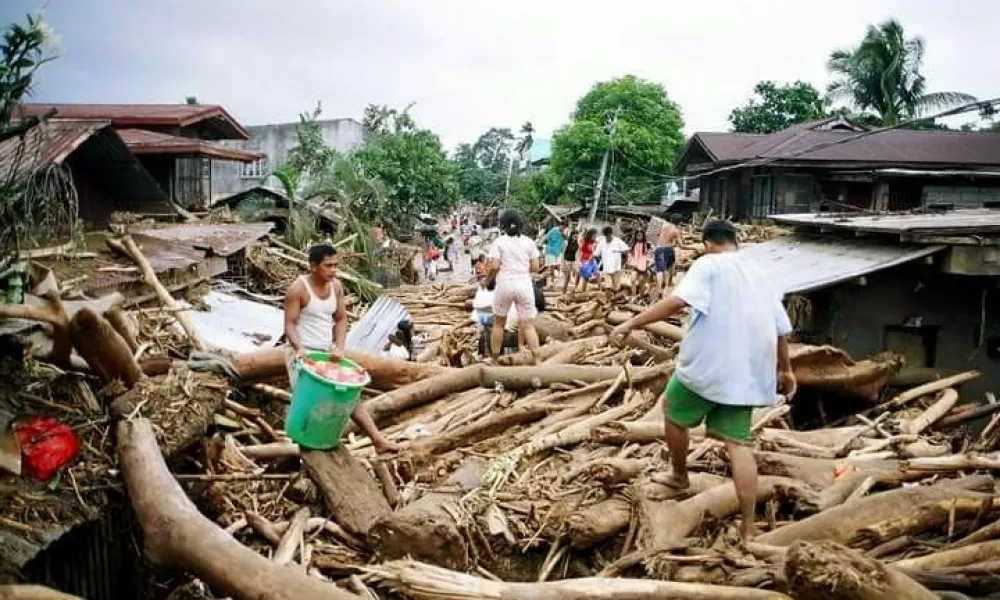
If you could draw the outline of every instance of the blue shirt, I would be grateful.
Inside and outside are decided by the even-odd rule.
[[[545,242],[545,253],[549,256],[561,256],[565,243],[565,238],[562,232],[558,226],[554,226],[546,233]]]
[[[781,294],[751,259],[737,251],[703,256],[693,263],[673,293],[682,299],[690,307],[691,317],[688,331],[682,342],[674,373],[685,386],[704,398],[719,404],[746,406],[770,406],[776,403],[777,339],[793,330],[781,301]]]

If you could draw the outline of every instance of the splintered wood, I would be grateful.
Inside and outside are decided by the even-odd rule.
[[[409,310],[418,337],[411,362],[351,352],[375,379],[361,397],[383,434],[402,451],[380,455],[359,428],[349,428],[337,450],[300,449],[282,430],[288,398],[284,350],[271,349],[215,361],[215,375],[193,372],[196,361],[171,365],[166,351],[154,362],[119,360],[119,370],[94,368],[95,375],[131,386],[112,403],[121,467],[152,563],[181,569],[230,598],[350,598],[697,599],[930,598],[944,590],[979,596],[1000,592],[1000,508],[991,473],[1000,469],[996,409],[963,394],[962,385],[980,375],[973,371],[891,387],[902,361],[892,354],[856,360],[835,347],[792,345],[792,362],[801,390],[790,406],[761,408],[754,413],[753,443],[759,471],[755,540],[739,540],[738,505],[724,445],[700,427],[690,430],[690,485],[684,489],[664,485],[669,463],[663,443],[664,415],[661,396],[685,330],[682,320],[645,327],[620,348],[608,345],[609,329],[645,308],[646,302],[627,290],[546,291],[547,309],[537,321],[543,344],[535,355],[512,350],[495,362],[483,362],[482,330],[471,318],[474,284],[405,286],[390,292]],[[114,354],[139,354],[151,343],[147,326],[128,327],[118,315],[100,328],[116,333]],[[978,416],[991,421],[981,438],[969,426]],[[679,250],[682,265],[693,257],[693,238]],[[762,230],[744,230],[745,235],[770,235]]]

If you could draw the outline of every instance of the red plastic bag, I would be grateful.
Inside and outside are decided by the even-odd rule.
[[[35,479],[46,482],[61,468],[73,460],[79,451],[81,445],[78,438],[71,428],[52,417],[34,416],[15,423],[13,429],[22,449],[22,469]]]

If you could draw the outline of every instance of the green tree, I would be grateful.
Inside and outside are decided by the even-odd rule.
[[[670,100],[663,86],[630,75],[618,79],[598,83],[578,101],[572,122],[556,132],[550,168],[553,174],[577,200],[583,201],[591,197],[605,151],[609,151],[609,189],[616,186],[625,202],[645,202],[657,196],[659,187],[653,182],[660,182],[671,172],[676,154],[684,142],[683,125],[680,109]]]
[[[509,128],[491,127],[472,144],[461,144],[457,147],[452,160],[457,172],[457,178],[461,197],[467,201],[482,204],[493,204],[502,199],[505,191],[507,176],[511,166],[510,161],[516,151],[514,135]]]
[[[766,134],[782,130],[794,124],[822,118],[824,114],[823,100],[819,91],[808,83],[799,81],[789,84],[779,84],[773,81],[760,81],[754,88],[754,94],[745,105],[732,111],[729,118],[735,132]]]
[[[371,104],[365,111],[365,125],[374,135],[374,139],[353,156],[354,163],[365,176],[381,180],[388,198],[382,216],[389,224],[404,225],[414,216],[424,212],[441,215],[446,214],[457,206],[459,198],[459,187],[456,167],[444,154],[439,137],[428,130],[418,128],[409,113],[409,107],[401,111]]]
[[[543,204],[555,204],[559,203],[563,194],[562,184],[550,170],[537,170],[524,175],[516,175],[511,182],[510,194],[505,204],[508,207],[518,209],[529,223],[539,221],[546,215]]]
[[[883,125],[894,125],[920,116],[929,111],[945,109],[976,101],[970,94],[955,92],[926,93],[926,79],[921,73],[925,43],[921,37],[906,37],[902,25],[893,18],[877,26],[870,26],[861,42],[853,48],[836,50],[830,56],[827,67],[835,78],[828,88],[829,100],[845,102],[859,111],[874,113]]]

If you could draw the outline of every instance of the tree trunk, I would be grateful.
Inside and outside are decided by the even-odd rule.
[[[394,358],[353,351],[347,351],[346,357],[356,362],[368,371],[372,379],[371,387],[381,390],[390,390],[455,370],[430,363],[423,363],[401,360]],[[276,347],[237,355],[234,359],[234,365],[241,375],[239,383],[243,385],[287,376],[287,368],[284,347]]]
[[[126,343],[134,356],[139,347],[136,337],[136,328],[132,318],[119,307],[115,307],[105,312],[104,316],[108,321],[110,325],[114,328]]]
[[[977,597],[985,597],[1000,592],[1000,561],[990,561],[965,566],[936,569],[924,569],[914,570],[893,566],[922,585],[931,589],[944,590],[962,592]],[[947,598],[943,594],[940,598]]]
[[[892,410],[900,407],[913,400],[938,392],[947,388],[953,388],[963,383],[976,378],[980,375],[979,371],[974,370],[965,372],[943,379],[925,384],[908,390],[900,394],[878,407],[879,410]]]
[[[538,334],[540,343],[545,343],[549,341],[558,341],[562,342],[570,340],[572,336],[571,332],[572,328],[572,324],[560,321],[544,313],[540,313],[534,321],[535,327]]]
[[[684,329],[664,321],[644,325],[643,329],[653,335],[678,342],[683,340],[685,333]],[[614,325],[622,324],[632,318],[632,314],[622,311],[613,311],[608,314],[606,319],[609,324]]]
[[[334,521],[350,534],[364,537],[375,522],[381,518],[391,513],[391,509],[378,484],[369,473],[351,454],[343,445],[332,450],[320,451],[302,451],[302,460],[309,475],[320,489],[326,504]]]
[[[572,548],[585,548],[612,537],[625,529],[628,525],[631,517],[632,507],[632,501],[626,494],[617,494],[607,499],[579,510],[569,515],[566,521],[566,533]]]
[[[143,418],[117,423],[118,454],[131,503],[143,532],[146,557],[155,565],[187,571],[207,583],[220,593],[241,600],[298,600],[304,598],[323,600],[356,600],[355,596],[339,589],[335,586],[307,576],[301,568],[291,565],[279,566],[241,544],[200,513],[168,470],[156,442],[151,423]]]
[[[893,563],[894,567],[914,570],[937,569],[964,566],[976,563],[1000,560],[1000,541],[990,541],[957,548],[935,552],[925,556],[897,561]]]
[[[180,309],[182,308],[160,281],[151,265],[131,236],[126,236],[119,240],[107,240],[108,245],[114,250],[122,252],[131,258],[140,269],[144,283],[155,291],[160,302],[163,307],[172,311],[175,318],[186,334],[194,348],[204,351],[205,347],[187,311]]]
[[[872,495],[824,511],[806,519],[791,523],[757,538],[758,543],[777,546],[788,546],[796,541],[831,540],[842,543],[853,541],[867,543],[870,548],[889,538],[919,532],[948,521],[950,511],[954,509],[956,518],[973,517],[991,496],[961,489],[955,485],[938,484],[934,486],[893,490]]]
[[[39,585],[0,585],[0,600],[84,600],[77,596],[67,594]]]
[[[127,343],[105,319],[89,308],[84,308],[75,315],[70,324],[70,336],[74,347],[98,377],[104,386],[116,380],[121,381],[127,389],[131,389],[144,375]]]
[[[459,527],[452,515],[455,510],[449,510],[463,495],[479,486],[486,464],[481,459],[471,458],[463,462],[439,487],[393,513],[383,516],[374,523],[368,533],[370,543],[382,559],[394,559],[408,556],[440,565],[461,570],[469,569],[473,564],[467,537]]]
[[[790,600],[787,595],[767,590],[637,579],[616,579],[595,577],[536,583],[512,583],[490,580],[408,560],[392,562],[363,569],[375,576],[384,585],[408,597],[420,600],[460,599],[465,600],[491,600],[506,599],[529,600]]]
[[[938,400],[927,409],[915,418],[905,423],[902,428],[903,432],[914,435],[919,434],[945,415],[954,407],[958,400],[958,392],[951,388],[947,388],[941,392]]]
[[[785,565],[785,574],[792,594],[795,598],[834,600],[936,600],[937,596],[899,571],[850,549],[831,542],[797,542],[789,549]]]

